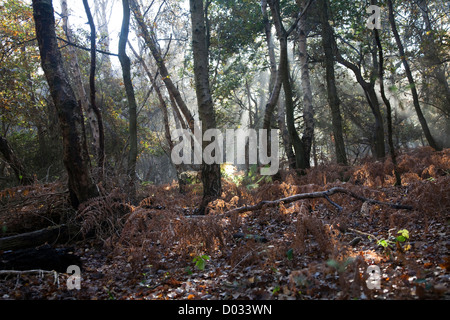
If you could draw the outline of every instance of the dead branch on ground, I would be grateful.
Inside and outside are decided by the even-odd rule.
[[[254,205],[244,206],[230,210],[224,213],[226,215],[230,215],[237,214],[250,211],[255,211],[260,209],[264,207],[273,207],[278,205],[281,203],[286,204],[300,200],[307,199],[324,198],[337,208],[340,213],[344,209],[329,198],[329,197],[335,194],[339,193],[343,193],[363,202],[367,202],[373,204],[388,206],[395,209],[400,209],[413,210],[412,206],[405,205],[381,201],[364,197],[344,188],[339,187],[335,187],[328,190],[324,191],[305,193],[295,195],[271,201],[262,201]]]

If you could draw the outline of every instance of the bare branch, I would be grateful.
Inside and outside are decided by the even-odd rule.
[[[262,201],[257,204],[249,206],[245,206],[233,209],[228,211],[223,214],[228,215],[241,213],[249,211],[255,211],[260,209],[263,207],[273,207],[278,205],[281,203],[285,204],[305,199],[324,198],[327,200],[341,211],[343,207],[341,207],[329,199],[329,196],[339,193],[343,193],[361,201],[370,203],[375,204],[388,206],[395,209],[403,209],[410,210],[414,209],[411,206],[379,201],[377,200],[366,198],[344,188],[339,187],[335,187],[325,191],[298,194],[292,196],[271,201]]]

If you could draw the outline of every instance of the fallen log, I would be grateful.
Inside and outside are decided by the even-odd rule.
[[[304,193],[291,196],[271,201],[262,201],[254,205],[246,206],[241,207],[230,210],[224,213],[226,215],[230,215],[237,214],[245,212],[258,210],[264,207],[273,207],[278,205],[281,203],[287,204],[296,201],[305,199],[324,198],[337,208],[339,212],[342,211],[342,207],[330,200],[329,196],[339,193],[343,193],[348,195],[363,202],[367,202],[373,204],[383,205],[388,206],[395,209],[402,209],[411,210],[414,208],[411,206],[405,205],[379,201],[374,199],[366,198],[351,191],[347,189],[340,187],[335,187],[328,190],[308,193]]]
[[[51,271],[52,270],[59,272],[67,272],[67,267],[71,265],[76,265],[81,268],[82,263],[79,257],[71,253],[69,248],[65,248],[61,249],[57,248],[53,248],[49,245],[46,245],[36,248],[21,249],[9,252],[5,252],[0,255],[0,270],[37,270],[35,269]]]
[[[60,225],[56,226],[53,226],[43,229],[11,236],[0,238],[0,250],[4,251],[7,250],[13,250],[25,248],[34,247],[41,245],[45,243],[52,243],[60,242],[68,240],[69,231],[67,225]]]

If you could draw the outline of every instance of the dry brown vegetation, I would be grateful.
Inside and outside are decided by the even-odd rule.
[[[281,181],[267,181],[252,190],[224,179],[222,197],[209,205],[209,215],[196,217],[192,212],[201,199],[201,185],[188,185],[186,194],[179,194],[177,184],[143,187],[139,190],[140,202],[136,207],[128,204],[122,190],[117,188],[83,204],[75,214],[67,203],[67,196],[61,184],[36,185],[5,190],[1,192],[0,224],[5,235],[43,228],[52,224],[69,223],[78,225],[84,238],[74,243],[75,251],[83,259],[82,289],[69,291],[65,285],[66,274],[62,274],[59,286],[51,276],[24,275],[20,278],[0,276],[0,299],[50,299],[333,299],[446,299],[450,298],[449,259],[450,165],[450,149],[435,153],[430,148],[420,148],[398,155],[398,168],[402,175],[402,186],[394,187],[393,166],[389,160],[382,162],[366,161],[360,166],[344,167],[330,164],[310,169],[304,177],[292,172],[281,172]],[[336,194],[330,199],[344,209],[340,212],[326,199],[308,199],[233,215],[223,214],[232,209],[266,200],[274,200],[298,194],[327,190],[338,185],[367,198],[412,206],[413,210],[401,210],[360,201],[345,194]],[[366,284],[369,275],[366,271],[371,264],[381,269],[381,289],[369,289]],[[404,242],[396,242],[389,237],[406,228],[410,237]],[[383,248],[376,240],[391,240],[392,247]],[[203,256],[204,268],[195,263]]]

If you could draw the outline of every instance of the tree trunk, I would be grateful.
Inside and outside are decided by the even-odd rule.
[[[329,24],[328,7],[326,0],[319,0],[319,12],[322,28],[322,46],[324,50],[326,71],[326,78],[328,98],[328,102],[331,110],[334,140],[337,163],[346,165],[348,164],[346,153],[343,135],[341,112],[340,111],[340,103],[337,91],[336,84],[334,66],[334,58],[332,45],[334,40],[332,28]]]
[[[65,242],[69,240],[69,228],[65,225],[58,225],[43,229],[25,233],[0,238],[0,251],[13,250],[34,247],[47,243],[51,243],[52,244]]]
[[[386,155],[385,149],[384,132],[384,126],[382,114],[380,109],[380,105],[375,89],[375,81],[372,81],[363,87],[365,91],[368,102],[375,119],[375,125],[373,137],[373,143],[375,147],[375,157],[378,159],[383,159]]]
[[[184,116],[192,133],[194,133],[195,129],[194,117],[193,116],[183,99],[180,92],[173,82],[167,69],[154,34],[152,26],[146,23],[136,0],[130,0],[130,6],[139,27],[139,29],[146,44],[149,48],[155,60],[162,79],[167,89],[173,97]]]
[[[284,100],[280,100],[278,103],[278,115],[277,119],[280,132],[283,144],[288,162],[289,169],[295,169],[296,167],[296,161],[294,151],[293,152],[291,141],[290,143],[289,133],[286,127],[286,120],[285,107]]]
[[[383,119],[377,95],[375,90],[376,76],[378,73],[378,63],[375,51],[373,54],[373,65],[371,73],[371,78],[369,82],[364,79],[362,73],[361,66],[358,66],[343,58],[338,49],[334,37],[332,37],[332,48],[338,62],[353,71],[354,74],[358,82],[364,91],[370,108],[375,119],[375,125],[373,134],[371,138],[371,143],[374,148],[374,156],[378,159],[383,159],[385,156],[384,127]]]
[[[212,97],[210,92],[208,60],[208,51],[205,22],[205,12],[203,6],[203,0],[190,0],[190,8],[192,27],[192,43],[194,62],[195,83],[199,114],[200,119],[202,123],[202,128],[203,134],[207,129],[212,129],[216,127],[216,123],[214,107]],[[210,164],[206,164],[203,158],[202,165],[203,200],[200,209],[200,214],[204,214],[208,203],[221,195],[221,181],[220,164],[216,163]],[[209,144],[204,140],[202,150]]]
[[[396,155],[396,152],[393,141],[392,116],[392,108],[389,100],[386,95],[385,91],[384,82],[384,57],[383,50],[378,30],[374,29],[375,38],[377,45],[378,49],[379,63],[379,73],[380,89],[383,101],[386,106],[386,114],[388,130],[388,142],[391,158],[394,168],[394,175],[396,179],[395,185],[401,186],[401,176],[398,170]]]
[[[296,161],[295,162],[296,169],[304,170],[309,166],[306,162],[303,143],[299,136],[295,126],[293,94],[290,77],[288,54],[288,38],[289,34],[285,29],[281,20],[279,4],[280,5],[279,0],[271,0],[268,2],[271,10],[280,44],[280,58],[277,78],[280,78],[283,85],[285,95],[286,113],[286,124],[289,135],[290,142],[294,148]]]
[[[282,84],[281,79],[278,75],[275,57],[275,53],[273,39],[271,31],[272,27],[269,20],[267,12],[267,0],[261,0],[261,7],[266,37],[266,41],[268,46],[268,50],[270,62],[270,80],[269,87],[270,95],[269,99],[266,104],[265,108],[265,112],[263,122],[263,129],[269,130],[271,127],[274,110],[278,102]],[[270,150],[270,147],[267,148]]]
[[[109,0],[96,0],[94,2],[95,8],[94,13],[96,17],[98,27],[100,36],[99,44],[102,50],[110,53],[110,35],[109,31],[108,26],[110,20],[107,15],[107,9]],[[105,67],[103,69],[105,73],[104,79],[110,79],[112,76],[112,67],[110,57],[109,55],[102,55],[98,64]]]
[[[76,49],[72,46],[68,46],[67,49],[71,58],[69,62],[71,72],[73,73],[74,87],[78,101],[81,103],[82,108],[86,115],[89,127],[92,137],[92,142],[95,156],[98,156],[101,149],[101,136],[103,136],[100,129],[99,118],[98,118],[86,92],[84,87],[77,54]],[[61,9],[63,20],[63,27],[68,41],[71,42],[72,38],[72,33],[68,21],[68,11],[67,0],[61,0]]]
[[[168,153],[170,155],[174,146],[171,136],[169,120],[167,104],[163,96],[154,76],[151,74],[150,70],[145,61],[136,51],[131,44],[129,44],[130,48],[133,52],[136,57],[140,62],[145,70],[148,77],[152,86],[156,93],[159,101],[159,107],[163,115],[164,133],[169,148]],[[179,185],[179,189],[180,193],[185,193],[184,182],[180,177],[181,171],[181,166],[174,164],[177,173],[177,177]]]
[[[101,113],[98,107],[97,108],[96,97],[95,75],[96,69],[96,31],[94,22],[89,5],[87,0],[83,0],[83,4],[88,18],[88,22],[90,26],[91,34],[90,33],[91,49],[91,61],[89,82],[90,86],[90,104],[93,111],[96,117],[98,126],[98,142],[96,146],[96,152],[97,168],[99,168],[98,178],[99,182],[103,180],[103,175],[105,156],[105,149],[104,134],[103,121]]]
[[[129,129],[130,141],[129,139],[130,148],[128,158],[128,164],[127,173],[130,179],[130,198],[134,200],[136,191],[135,187],[136,175],[137,149],[137,108],[134,90],[131,77],[131,65],[130,60],[126,53],[126,47],[128,39],[130,16],[130,8],[128,0],[122,0],[123,10],[123,19],[119,41],[119,59],[122,67],[123,79],[126,92],[129,110]]]
[[[62,133],[64,154],[63,155],[64,163],[68,173],[68,181],[71,203],[74,208],[77,208],[79,204],[98,194],[95,186],[93,183],[89,169],[89,157],[86,145],[85,136],[83,135],[84,127],[83,119],[81,111],[69,82],[66,71],[64,70],[62,57],[58,47],[58,43],[56,37],[54,13],[51,0],[33,0],[33,13],[35,22],[36,34],[39,46],[41,58],[41,62],[50,90],[53,101],[57,110]]]
[[[305,160],[309,167],[313,137],[314,137],[314,128],[315,126],[314,115],[313,98],[309,72],[309,68],[307,50],[307,31],[306,14],[300,20],[299,24],[298,49],[301,71],[301,81],[303,92],[303,100],[304,104],[303,109],[303,114],[305,126],[302,138],[303,146],[304,148]],[[303,6],[305,5],[305,1],[303,1]]]
[[[430,131],[426,120],[423,114],[419,103],[419,99],[417,91],[415,82],[413,78],[411,70],[405,54],[404,48],[397,30],[393,9],[393,0],[388,0],[389,14],[389,19],[394,36],[400,55],[401,60],[405,69],[406,74],[411,88],[411,92],[413,97],[413,103],[418,119],[420,123],[426,139],[429,145],[433,148],[438,151],[443,149],[437,144],[432,135]]]
[[[36,248],[29,248],[16,250],[11,252],[3,253],[0,262],[0,270],[15,272],[19,270],[36,270],[38,269],[51,271],[52,270],[63,273],[63,272],[67,272],[67,268],[71,265],[76,265],[81,267],[82,263],[80,257],[68,252],[68,249],[57,249],[53,248],[49,245],[44,245]]]
[[[450,117],[450,87],[448,83],[448,79],[446,76],[445,70],[442,65],[442,62],[439,56],[438,49],[435,42],[434,37],[435,37],[428,12],[429,12],[428,6],[426,0],[419,0],[417,4],[421,11],[423,19],[425,23],[425,30],[424,39],[421,44],[424,57],[423,59],[426,67],[433,73],[440,87],[441,94],[444,98],[444,102],[443,107],[447,116]]]

